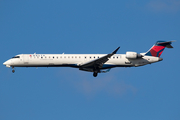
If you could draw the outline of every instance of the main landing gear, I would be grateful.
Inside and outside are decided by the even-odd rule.
[[[96,72],[94,72],[93,75],[95,77],[97,77],[98,73]]]

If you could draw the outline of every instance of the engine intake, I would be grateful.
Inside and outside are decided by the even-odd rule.
[[[142,55],[135,52],[126,52],[126,58],[129,59],[133,59],[142,58],[143,56]]]

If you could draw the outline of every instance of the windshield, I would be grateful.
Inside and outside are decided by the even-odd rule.
[[[14,58],[20,58],[20,56],[13,56],[15,57],[11,57]]]

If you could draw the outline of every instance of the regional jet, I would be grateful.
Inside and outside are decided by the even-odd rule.
[[[77,68],[80,70],[89,72],[93,72],[93,76],[95,77],[100,73],[104,73],[109,72],[111,68],[120,67],[135,67],[142,66],[153,63],[158,62],[163,60],[160,56],[165,48],[165,47],[170,48],[174,48],[170,45],[175,41],[158,41],[145,53],[140,53],[128,51],[127,50],[126,54],[116,54],[120,47],[116,48],[112,53],[106,54],[35,54],[37,53],[31,54],[20,54],[15,56],[3,63],[6,67],[12,68],[12,72],[14,73],[15,72],[14,67],[70,67]]]

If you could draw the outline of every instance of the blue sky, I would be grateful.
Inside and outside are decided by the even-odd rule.
[[[179,45],[180,35],[180,2],[177,0],[149,0],[145,1],[141,0],[137,1],[133,0],[122,1],[114,0],[109,1],[105,0],[78,0],[74,1],[70,0],[30,0],[32,1],[22,0],[10,1],[0,0],[0,49],[1,53],[0,62],[2,64],[0,67],[0,120],[41,120],[58,119],[67,120],[71,119],[76,120],[108,120],[110,119],[117,120],[121,119],[126,120],[167,120],[171,119],[176,120],[180,120],[180,90],[179,63],[180,59],[179,55],[180,49]],[[18,54],[25,53],[59,54],[63,53],[72,54],[85,54],[89,53],[94,54],[98,53],[103,54],[109,53],[121,46],[118,53],[123,54],[127,51],[146,52],[157,40],[177,40],[173,45],[175,49],[165,49],[161,57],[165,60],[161,62],[135,68],[118,68],[112,69],[108,74],[99,74],[97,78],[94,78],[91,73],[80,71],[78,69],[70,68],[15,68],[16,72],[12,74],[11,69],[5,67],[2,63],[13,56]]]

